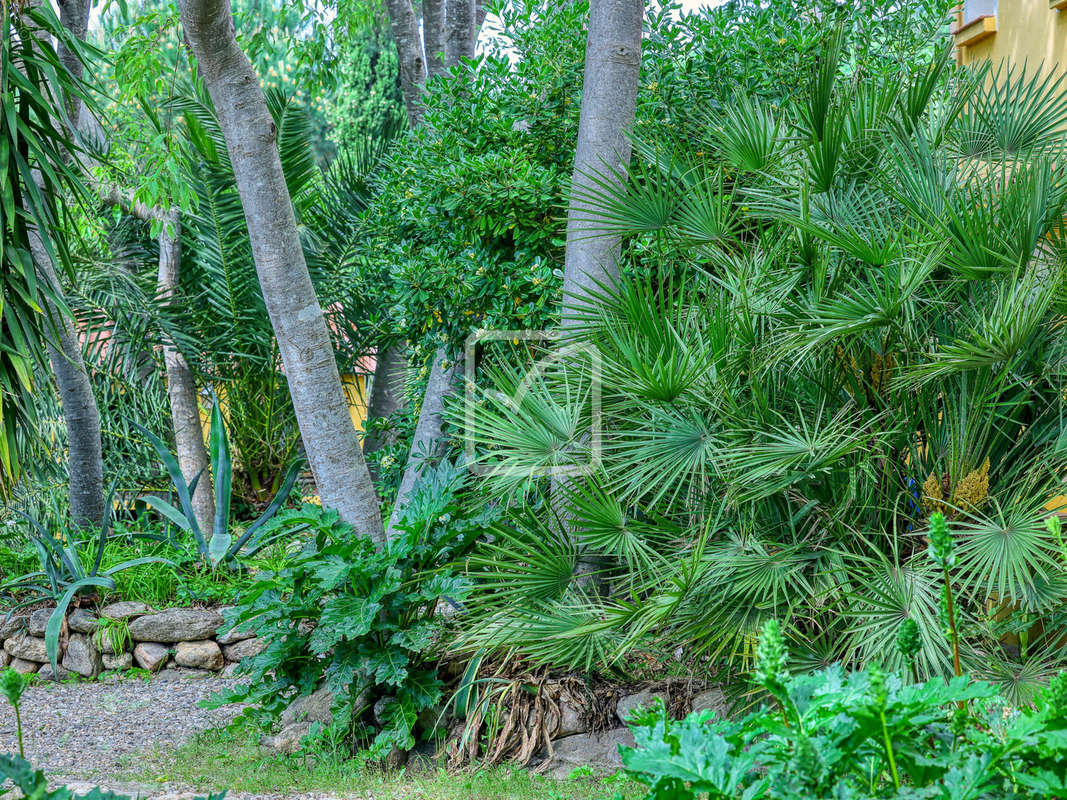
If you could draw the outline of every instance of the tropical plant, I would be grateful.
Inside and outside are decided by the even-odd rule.
[[[723,720],[704,710],[679,721],[672,720],[662,706],[635,712],[631,721],[636,741],[635,748],[622,748],[622,758],[629,774],[649,786],[648,800],[753,800],[757,798],[903,798],[936,797],[946,800],[980,800],[984,798],[1041,798],[1060,795],[1067,784],[1062,758],[1067,673],[1060,673],[1035,708],[1014,709],[997,698],[994,685],[961,677],[913,684],[874,665],[861,672],[846,673],[840,666],[792,677],[784,671],[785,649],[777,629],[769,623],[763,629],[754,684],[775,702],[739,719]]]
[[[883,74],[849,73],[848,44],[839,33],[824,50],[801,101],[779,108],[748,97],[724,108],[720,118],[672,141],[635,141],[636,165],[622,190],[601,175],[588,197],[601,227],[626,236],[630,269],[616,285],[604,286],[573,343],[599,356],[565,358],[550,370],[495,372],[467,418],[491,496],[526,498],[473,559],[475,585],[469,647],[513,647],[545,664],[606,670],[657,638],[686,642],[735,669],[750,659],[757,628],[773,615],[800,650],[798,667],[883,659],[896,670],[905,658],[892,647],[902,619],[914,619],[922,645],[912,658],[919,677],[948,674],[953,658],[938,615],[945,571],[928,558],[925,538],[934,511],[951,521],[955,560],[951,576],[962,668],[997,679],[1013,699],[1027,699],[1048,675],[1063,642],[1059,611],[1067,600],[1066,563],[1044,519],[1063,502],[1060,477],[1067,462],[1063,382],[1064,215],[1067,187],[1059,162],[1067,107],[1065,78],[1004,65],[994,73],[956,69],[946,48],[922,67]],[[577,475],[548,502],[549,481],[535,477],[563,469]],[[581,565],[592,562],[603,591],[592,591]],[[576,526],[575,537],[563,535],[557,516]]]
[[[52,314],[70,314],[59,286],[38,276],[31,250],[31,238],[37,235],[44,250],[61,271],[71,271],[64,237],[54,235],[64,206],[54,200],[67,191],[82,197],[85,187],[67,155],[78,150],[67,133],[65,96],[94,106],[90,89],[65,68],[53,44],[53,36],[77,58],[84,58],[84,50],[61,25],[51,6],[5,3],[0,11],[0,55],[5,66],[0,77],[0,180],[0,226],[4,232],[0,241],[0,365],[0,494],[7,496],[19,479],[21,455],[36,435],[34,368],[46,365],[45,343],[53,339],[58,321]],[[55,309],[49,315],[42,308]]]
[[[76,528],[67,524],[64,530],[50,530],[27,513],[16,511],[29,525],[28,536],[38,555],[40,569],[11,579],[0,585],[0,591],[18,598],[8,608],[8,616],[20,608],[48,599],[56,604],[46,624],[44,639],[49,660],[56,671],[59,649],[59,639],[67,610],[77,594],[93,588],[115,589],[115,575],[125,570],[152,563],[174,566],[172,561],[157,555],[135,557],[104,568],[103,556],[111,535],[113,496],[112,491],[106,500],[108,512],[100,529],[80,538]],[[161,538],[152,534],[126,534],[140,538]]]
[[[337,513],[312,505],[280,515],[273,525],[307,537],[306,545],[277,572],[264,572],[236,606],[223,614],[232,629],[254,628],[266,647],[261,654],[241,662],[237,672],[249,682],[215,697],[214,703],[254,703],[264,718],[273,719],[295,698],[325,686],[333,696],[334,732],[351,744],[363,744],[371,761],[385,757],[394,747],[406,750],[413,746],[416,716],[439,703],[443,686],[432,659],[442,625],[437,613],[439,601],[457,605],[464,595],[466,582],[444,566],[463,555],[484,532],[489,509],[467,515],[458,501],[468,480],[464,471],[446,463],[427,472],[406,509],[400,534],[380,549],[339,520]]]
[[[212,408],[209,438],[210,464],[215,490],[215,516],[212,530],[207,532],[201,530],[192,506],[192,497],[199,474],[187,483],[173,454],[162,440],[146,428],[137,426],[167,468],[181,510],[162,498],[153,496],[147,499],[147,503],[183,531],[191,535],[201,558],[213,567],[219,566],[236,567],[241,557],[251,557],[283,536],[283,531],[264,536],[263,527],[281,508],[288,499],[303,464],[302,458],[293,460],[286,471],[279,490],[261,514],[241,532],[235,534],[230,512],[233,469],[228,433],[217,396]]]

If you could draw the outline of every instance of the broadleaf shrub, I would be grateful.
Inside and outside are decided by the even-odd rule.
[[[462,555],[485,530],[488,511],[480,510],[466,517],[455,499],[463,490],[466,474],[446,461],[435,469],[427,470],[402,520],[401,534],[380,549],[359,536],[332,511],[313,506],[283,513],[275,523],[308,537],[302,549],[280,571],[262,573],[237,606],[225,613],[230,629],[252,629],[267,645],[262,653],[241,663],[239,671],[249,682],[216,696],[213,703],[255,703],[252,713],[270,722],[295,698],[325,686],[333,693],[333,730],[373,760],[386,756],[393,748],[408,749],[415,744],[413,730],[417,715],[440,702],[443,685],[436,673],[433,651],[443,623],[437,609],[440,601],[458,607],[466,593],[466,581],[443,566]]]

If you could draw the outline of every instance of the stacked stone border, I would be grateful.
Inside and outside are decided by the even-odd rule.
[[[196,608],[171,608],[156,610],[140,602],[122,601],[106,605],[97,611],[79,608],[71,611],[66,618],[65,634],[61,635],[58,675],[54,673],[46,653],[45,628],[54,608],[40,608],[24,616],[0,617],[0,668],[9,666],[24,674],[36,673],[42,680],[60,680],[76,676],[92,680],[105,671],[124,671],[137,666],[152,673],[171,666],[212,673],[224,671],[231,665],[261,652],[266,645],[251,632],[236,631],[220,634],[224,619],[218,609]],[[107,626],[122,631],[122,636],[107,635]]]

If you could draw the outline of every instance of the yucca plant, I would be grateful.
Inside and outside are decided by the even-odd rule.
[[[304,463],[302,459],[294,459],[284,473],[279,489],[260,516],[236,536],[232,529],[231,508],[233,477],[233,465],[227,428],[217,396],[212,407],[209,446],[210,467],[215,489],[215,515],[211,532],[200,530],[192,504],[192,497],[200,474],[187,482],[167,444],[143,426],[137,427],[166,467],[179,502],[179,508],[162,498],[153,496],[146,499],[148,504],[181,530],[192,536],[199,556],[213,567],[238,567],[240,557],[252,556],[284,535],[284,531],[263,536],[261,530],[286,502]]]
[[[751,659],[758,625],[774,616],[803,648],[798,663],[877,659],[894,671],[910,665],[920,677],[950,673],[953,657],[937,618],[943,573],[925,557],[929,515],[938,511],[952,522],[957,560],[952,576],[963,668],[996,669],[1014,657],[1012,648],[988,633],[992,619],[1020,610],[1044,616],[1067,603],[1066,566],[1045,520],[1067,462],[1062,321],[1067,305],[1063,224],[1067,194],[1061,133],[1067,123],[1067,85],[1063,77],[1006,65],[995,71],[957,69],[947,48],[920,69],[875,77],[842,71],[849,45],[838,35],[824,51],[801,100],[781,107],[746,98],[675,142],[634,142],[638,162],[620,184],[598,175],[584,198],[601,230],[626,236],[631,268],[592,303],[576,338],[600,354],[595,374],[587,358],[565,358],[563,369],[536,374],[515,403],[516,381],[500,372],[471,411],[488,492],[527,504],[471,562],[480,580],[467,645],[515,648],[540,662],[590,669],[617,669],[626,654],[657,639],[687,642],[735,667]],[[565,458],[590,461],[590,395],[573,389],[599,380],[603,431],[595,470],[553,491],[534,478]],[[905,655],[894,643],[903,620],[914,620],[919,648]],[[597,562],[604,591],[590,592],[578,564]]]

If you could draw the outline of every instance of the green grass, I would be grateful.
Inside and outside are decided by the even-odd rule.
[[[199,792],[227,790],[231,793],[268,794],[272,795],[323,792],[333,795],[358,797],[364,800],[613,800],[635,800],[643,794],[639,785],[621,778],[595,779],[585,778],[557,781],[519,770],[500,767],[469,773],[452,774],[426,767],[390,772],[370,768],[358,769],[355,761],[333,758],[329,754],[312,757],[263,756],[258,745],[259,732],[249,725],[237,725],[231,728],[209,731],[176,748],[138,754],[135,768],[121,778],[142,784],[176,783]]]

